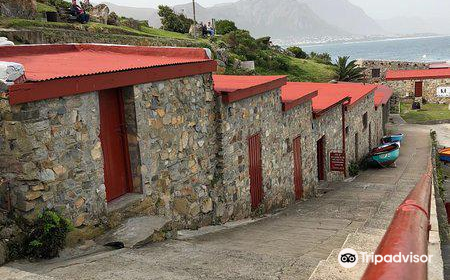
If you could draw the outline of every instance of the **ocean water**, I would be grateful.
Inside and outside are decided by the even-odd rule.
[[[371,59],[394,60],[421,62],[450,61],[450,36],[441,36],[439,37],[413,38],[399,39],[389,39],[376,41],[364,42],[335,43],[318,45],[300,46],[308,53],[312,51],[317,52],[326,52],[331,54],[334,60],[339,56],[349,56],[353,59]]]

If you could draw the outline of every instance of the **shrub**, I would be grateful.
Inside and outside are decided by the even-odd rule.
[[[61,216],[56,212],[52,210],[46,210],[41,214],[40,214],[28,232],[28,235],[24,243],[24,255],[32,259],[50,259],[58,256],[61,249],[63,249],[65,245],[66,236],[73,228],[69,221]]]
[[[215,24],[216,32],[217,34],[224,35],[237,30],[237,28],[234,22],[229,20],[217,20]]]
[[[294,57],[302,59],[307,59],[309,57],[307,53],[302,50],[302,48],[295,46],[293,46],[286,49],[294,55]]]
[[[158,15],[161,17],[162,29],[169,31],[171,31],[181,33],[189,33],[190,26],[195,22],[191,19],[188,19],[187,17],[182,14],[178,15],[169,7],[164,5],[161,5],[157,7],[159,8]]]
[[[358,175],[360,171],[360,169],[359,164],[355,162],[351,162],[349,166],[349,175],[352,177],[354,177]]]
[[[315,62],[325,64],[331,65],[332,63],[331,55],[327,53],[319,53],[311,52],[309,56],[311,56],[309,57],[315,61]]]

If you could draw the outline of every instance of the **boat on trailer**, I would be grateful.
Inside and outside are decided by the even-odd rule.
[[[372,165],[380,167],[388,167],[395,163],[399,157],[400,153],[400,145],[397,143],[390,143],[378,147],[373,149],[371,152],[369,156],[369,160]]]
[[[440,161],[448,163],[450,163],[450,148],[445,148],[438,151]]]

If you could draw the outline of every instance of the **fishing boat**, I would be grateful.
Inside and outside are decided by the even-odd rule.
[[[391,143],[402,142],[404,137],[404,135],[402,134],[396,134],[392,135],[386,136],[382,138],[382,143],[386,144]]]
[[[400,153],[400,146],[396,143],[390,143],[378,147],[372,150],[370,154],[370,162],[375,166],[384,167],[388,167],[396,162],[396,161],[399,157]]]
[[[438,151],[440,161],[447,162],[445,163],[450,163],[450,148],[445,148]]]

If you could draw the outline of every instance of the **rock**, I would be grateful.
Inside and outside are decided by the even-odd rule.
[[[17,63],[11,62],[6,62],[0,61],[0,80],[4,81],[7,85],[11,83],[13,83],[24,76],[25,72],[23,65]]]
[[[121,21],[121,25],[123,25],[129,27],[133,29],[139,30],[141,25],[145,23],[131,18],[126,18]]]
[[[7,250],[6,245],[2,242],[0,242],[0,266],[1,266],[6,263],[7,254]]]
[[[174,210],[178,212],[181,215],[185,215],[183,216],[189,215],[190,211],[190,202],[186,199],[188,198],[175,198],[174,201]]]
[[[83,213],[79,215],[75,218],[74,225],[74,227],[81,227],[84,223],[86,219],[87,213]]]
[[[211,212],[213,209],[213,204],[212,199],[208,197],[209,198],[207,198],[202,201],[201,210],[202,212],[206,214],[207,213]]]
[[[94,160],[97,160],[101,158],[102,156],[102,151],[101,142],[97,142],[94,147],[91,151],[91,155]]]
[[[143,246],[154,241],[154,236],[156,240],[161,238],[156,238],[155,234],[157,235],[164,230],[167,231],[169,225],[170,227],[170,220],[164,217],[154,216],[142,216],[144,217],[131,218],[127,220],[124,224],[115,230],[109,232],[103,236],[100,237],[95,241],[99,244],[105,244],[113,242],[122,242],[125,248],[134,248]]]
[[[103,24],[107,24],[109,16],[109,7],[105,4],[100,4],[87,11],[89,12],[91,21],[96,22],[102,23]]]
[[[74,204],[75,208],[79,209],[80,208],[84,205],[86,200],[86,199],[82,197],[78,199],[74,202]]]
[[[198,24],[196,25],[191,25],[190,29],[189,30],[189,34],[194,37],[194,35],[198,36],[196,37],[200,37],[204,36],[202,34],[202,26]],[[194,34],[194,29],[196,33],[197,34]]]
[[[115,26],[119,25],[119,19],[118,15],[114,12],[113,12],[108,15],[107,24],[110,25],[115,25]]]
[[[55,180],[55,174],[53,170],[49,169],[45,169],[39,173],[39,177],[41,181],[46,182],[56,181]]]
[[[36,0],[3,0],[1,1],[0,2],[0,15],[7,17],[13,17],[31,19],[35,17],[36,13]]]
[[[7,85],[6,81],[2,80],[0,80],[0,93],[4,93],[8,91],[8,85]]]
[[[42,193],[39,191],[30,191],[26,193],[25,198],[28,201],[32,201],[37,199],[42,196]]]

